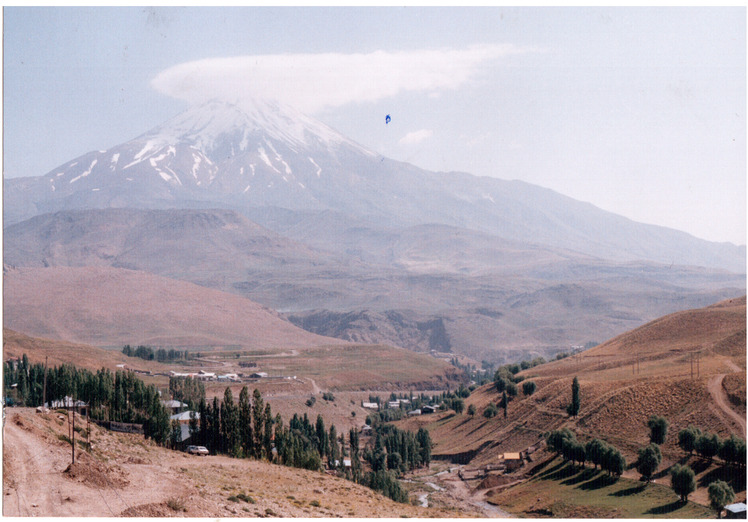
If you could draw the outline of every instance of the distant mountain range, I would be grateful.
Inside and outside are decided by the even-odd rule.
[[[92,152],[66,163],[42,177],[5,179],[5,264],[20,267],[114,267],[148,272],[238,294],[291,315],[295,323],[320,334],[370,342],[387,342],[419,350],[456,351],[478,357],[516,357],[528,351],[546,354],[592,340],[601,341],[663,314],[703,305],[745,293],[745,246],[704,241],[675,230],[635,222],[537,186],[459,173],[433,173],[377,155],[315,120],[278,104],[258,101],[248,109],[217,101],[193,108],[137,138],[109,150]],[[5,296],[6,315],[14,303]]]

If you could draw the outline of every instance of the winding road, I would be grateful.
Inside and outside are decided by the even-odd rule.
[[[707,384],[707,388],[715,403],[728,417],[736,422],[741,427],[743,439],[746,437],[746,418],[733,410],[730,405],[727,395],[722,385],[723,379],[727,374],[723,373],[714,376],[710,378]],[[731,370],[738,372],[743,370],[730,360],[726,358],[725,363],[729,366]]]

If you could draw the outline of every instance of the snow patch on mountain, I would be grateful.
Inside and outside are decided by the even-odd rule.
[[[71,179],[69,183],[73,183],[81,178],[88,176],[92,171],[94,167],[97,163],[99,159],[94,159],[87,170],[82,173],[78,176],[72,179]]]
[[[309,161],[316,167],[316,174],[318,178],[320,177],[322,170],[320,166],[316,163],[312,157],[308,157]]]

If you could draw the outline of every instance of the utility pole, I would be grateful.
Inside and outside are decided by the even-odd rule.
[[[74,402],[73,400],[72,419],[72,445],[71,443],[72,451],[72,464],[76,463],[75,462],[75,415]]]
[[[47,374],[47,370],[48,356],[45,356],[44,376],[43,389],[43,396],[42,409],[46,408],[46,394]]]

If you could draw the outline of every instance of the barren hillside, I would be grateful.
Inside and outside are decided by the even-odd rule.
[[[494,462],[500,453],[521,450],[538,441],[544,432],[564,426],[571,427],[582,441],[592,437],[603,438],[621,449],[630,463],[638,448],[648,443],[647,419],[654,414],[666,417],[670,424],[668,440],[663,447],[665,462],[671,463],[682,455],[675,433],[692,424],[725,437],[732,433],[745,437],[746,338],[746,301],[744,297],[704,308],[669,315],[580,354],[525,370],[517,374],[537,384],[537,390],[531,397],[520,394],[509,403],[507,419],[500,408],[498,417],[488,419],[481,415],[488,404],[498,402],[501,397],[492,385],[481,387],[466,400],[466,407],[474,404],[478,412],[472,419],[466,414],[457,415],[452,412],[410,419],[403,424],[411,429],[423,424],[428,427],[436,444],[433,454],[478,465]],[[581,411],[576,419],[570,418],[564,409],[571,399],[571,383],[574,376],[578,377],[581,387]]]
[[[11,268],[4,272],[4,326],[27,334],[101,346],[121,346],[125,344],[142,344],[204,348],[240,347],[246,349],[270,349],[303,348],[322,345],[342,345],[346,342],[309,333],[284,320],[276,313],[245,298],[195,285],[142,272],[104,267],[89,267],[81,268],[56,267],[52,268]]]

